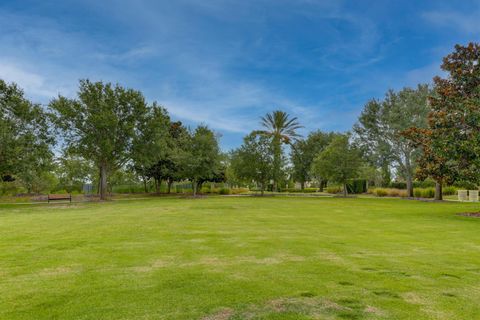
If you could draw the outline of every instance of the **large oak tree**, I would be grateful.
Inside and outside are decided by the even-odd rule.
[[[386,163],[392,163],[396,168],[397,175],[404,178],[406,182],[408,196],[413,197],[413,180],[415,172],[416,162],[419,152],[418,148],[412,145],[407,138],[402,135],[403,131],[411,127],[425,128],[427,124],[427,118],[428,110],[427,101],[431,91],[427,85],[420,85],[415,89],[409,88],[405,88],[398,92],[390,90],[383,101],[373,100],[369,101],[365,106],[354,129],[357,139],[357,143],[363,147],[370,159],[374,158],[379,163],[383,166]]]
[[[138,91],[109,83],[93,82],[81,79],[77,99],[71,99],[61,96],[51,101],[50,106],[54,113],[55,122],[64,135],[66,147],[73,154],[77,154],[88,160],[93,161],[99,171],[99,191],[101,199],[106,199],[107,191],[107,180],[109,175],[122,166],[130,159],[130,153],[137,123],[147,112],[147,105],[142,94]]]
[[[446,78],[434,77],[434,91],[429,100],[428,128],[413,126],[404,133],[413,143],[422,146],[423,153],[419,163],[420,167],[419,175],[433,177],[437,182],[437,199],[441,198],[438,188],[444,182],[452,182],[456,180],[468,181],[478,184],[480,177],[480,43],[471,43],[466,46],[456,45],[454,52],[446,56],[441,67],[447,74]]]

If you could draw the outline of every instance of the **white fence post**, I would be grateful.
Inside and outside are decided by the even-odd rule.
[[[459,190],[457,191],[458,193],[458,200],[461,201],[468,201],[468,191],[466,190]]]
[[[477,190],[469,190],[469,200],[473,202],[478,202],[479,200],[479,191]]]

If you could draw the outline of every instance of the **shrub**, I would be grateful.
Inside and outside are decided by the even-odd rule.
[[[422,197],[425,198],[434,198],[435,194],[435,189],[433,188],[426,188],[422,189]]]
[[[326,192],[328,193],[335,194],[341,193],[343,190],[343,188],[339,186],[330,186],[326,188]]]
[[[413,183],[413,187],[416,188],[430,188],[435,187],[435,181],[434,181],[430,179],[427,179],[423,181],[414,181]]]
[[[375,189],[374,190],[374,194],[379,197],[384,197],[388,195],[388,193],[386,189],[381,188],[377,188]]]
[[[297,193],[310,193],[317,192],[318,189],[316,188],[304,188],[304,190],[292,188],[285,188],[281,189],[282,192]]]
[[[435,194],[435,188],[416,188],[418,189],[414,189],[414,197],[419,198],[434,198]]]
[[[222,188],[219,190],[219,194],[224,195],[229,195],[231,194],[231,190],[228,188]]]
[[[390,188],[386,190],[388,195],[388,196],[393,197],[399,197],[401,196],[401,192],[400,189],[392,188]]]
[[[420,181],[413,181],[413,188],[426,188],[435,187],[435,181],[434,181],[430,179],[426,179],[428,180]],[[398,189],[402,189],[402,190],[407,188],[406,182],[402,181],[394,181],[389,184],[389,187],[392,188]]]
[[[231,191],[232,194],[236,194],[247,193],[250,191],[248,188],[232,188]]]
[[[456,195],[457,189],[455,186],[447,186],[443,188],[442,193],[444,195]]]
[[[347,183],[347,189],[348,193],[353,194],[358,194],[363,193],[367,191],[367,181],[364,179],[353,179]]]
[[[391,182],[389,185],[390,188],[401,189],[406,189],[406,183],[404,182],[400,182],[394,181],[395,182]]]
[[[423,197],[422,196],[422,190],[420,189],[414,189],[414,197],[419,198]]]

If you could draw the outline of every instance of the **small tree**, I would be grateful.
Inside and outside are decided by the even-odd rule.
[[[328,178],[328,179],[343,184],[343,192],[344,196],[347,196],[347,184],[348,180],[357,177],[359,171],[362,164],[360,153],[358,150],[349,143],[349,137],[345,135],[335,138],[327,148],[316,157],[312,166],[312,171],[321,176]]]
[[[312,175],[311,168],[314,160],[318,154],[326,148],[333,139],[340,134],[332,132],[325,133],[319,130],[317,131],[311,132],[305,140],[297,140],[292,146],[291,157],[291,161],[293,165],[293,179],[301,183],[301,189],[304,189],[305,182],[315,178],[319,183],[320,191],[323,191],[323,187],[325,180],[321,177]]]
[[[267,185],[273,176],[274,166],[273,162],[274,152],[269,138],[264,136],[259,136],[254,133],[252,133],[245,137],[243,145],[239,148],[233,151],[231,157],[231,167],[236,177],[248,183],[254,182],[260,185],[261,194],[263,196]]]
[[[94,162],[99,171],[100,199],[105,200],[107,193],[107,182],[109,174],[121,167],[130,159],[131,155],[130,151],[135,133],[134,129],[138,120],[143,118],[147,111],[147,106],[143,95],[138,91],[124,88],[118,85],[106,84],[99,82],[91,82],[87,80],[81,80],[77,99],[69,99],[61,96],[51,102],[50,106],[54,113],[55,121],[58,127],[64,134],[65,142],[71,154],[76,154]]]
[[[189,142],[183,155],[183,169],[185,176],[191,180],[193,185],[193,195],[196,196],[197,192],[203,181],[209,181],[215,178],[220,169],[220,151],[217,138],[214,132],[205,126],[198,126],[191,136]]]

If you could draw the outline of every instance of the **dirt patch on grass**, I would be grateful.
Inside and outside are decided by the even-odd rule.
[[[229,308],[224,308],[200,319],[204,320],[209,319],[214,320],[227,319],[254,319],[274,317],[277,315],[285,314],[311,317],[314,319],[322,319],[335,317],[350,319],[359,319],[373,315],[380,316],[385,313],[379,309],[370,305],[363,305],[360,300],[346,298],[334,301],[320,297],[302,296],[298,297],[293,297],[273,299],[257,305],[250,305],[240,310],[233,310]]]
[[[305,261],[305,257],[286,254],[279,254],[274,256],[261,258],[253,256],[236,256],[232,257],[218,256],[203,256],[196,260],[188,262],[175,261],[174,257],[158,259],[147,265],[134,266],[130,268],[133,271],[141,273],[151,272],[161,268],[172,267],[180,267],[184,268],[200,266],[217,267],[224,267],[242,264],[249,264],[272,265],[288,262],[298,262]]]
[[[136,272],[141,273],[151,272],[161,268],[168,267],[174,265],[174,263],[173,258],[169,257],[171,258],[158,259],[152,262],[151,264],[143,266],[135,266],[130,269]]]
[[[74,269],[73,268],[64,266],[64,267],[51,268],[47,268],[42,270],[38,273],[40,276],[54,276],[70,274],[70,273],[74,272]]]
[[[466,212],[462,213],[458,213],[457,215],[462,216],[472,217],[476,218],[480,218],[480,212]]]
[[[228,308],[224,308],[220,310],[211,315],[209,315],[205,317],[202,318],[202,320],[227,320],[231,318],[234,314],[234,312],[232,309]]]

